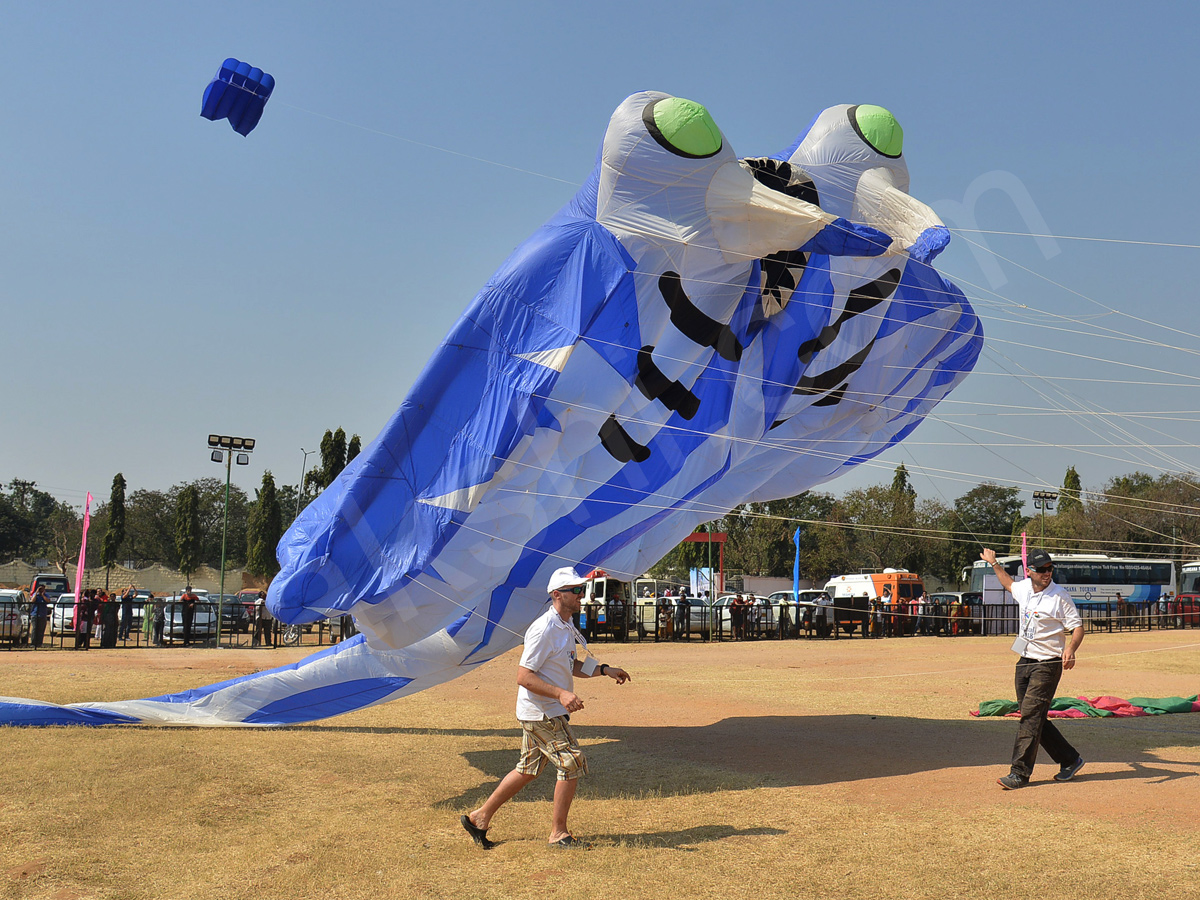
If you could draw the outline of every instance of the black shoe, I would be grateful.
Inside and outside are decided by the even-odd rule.
[[[496,844],[486,837],[487,829],[480,829],[472,822],[468,815],[465,814],[460,817],[460,821],[464,828],[471,836],[477,845],[486,850],[492,849]]]
[[[1015,790],[1023,787],[1027,785],[1027,780],[1011,773],[1010,774],[998,779],[997,782],[1004,790]]]
[[[1076,760],[1072,763],[1060,767],[1060,772],[1054,775],[1053,778],[1056,782],[1066,782],[1071,780],[1079,771],[1084,766],[1084,761],[1081,756],[1077,756]]]

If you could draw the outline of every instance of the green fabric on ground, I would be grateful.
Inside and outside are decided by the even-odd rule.
[[[1197,700],[1197,695],[1190,698],[1175,697],[1159,698],[1129,698],[1130,704],[1140,707],[1148,714],[1155,715],[1191,712],[1193,703]]]
[[[1003,716],[1009,713],[1018,711],[1019,707],[1016,701],[996,699],[997,700],[984,701],[980,701],[978,714],[980,717],[995,716]]]

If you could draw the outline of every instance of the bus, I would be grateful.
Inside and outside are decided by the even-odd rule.
[[[1175,599],[1168,611],[1176,626],[1184,626],[1195,627],[1200,625],[1200,560],[1183,564],[1179,589]]]
[[[1178,593],[1191,595],[1200,594],[1200,560],[1183,564],[1182,568],[1180,585]]]
[[[1116,602],[1118,593],[1124,602],[1137,609],[1146,609],[1163,595],[1176,594],[1175,564],[1169,559],[1142,559],[1113,557],[1100,553],[1051,554],[1054,565],[1054,582],[1065,588],[1079,609],[1101,608]],[[991,569],[983,560],[977,560],[970,569],[962,572],[972,591],[982,591],[985,574]],[[1013,578],[1019,577],[1021,562],[1019,554],[997,558],[1005,570]],[[1200,564],[1196,575],[1200,579]]]

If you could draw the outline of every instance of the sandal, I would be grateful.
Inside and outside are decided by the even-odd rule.
[[[481,829],[472,822],[468,815],[464,814],[459,818],[462,825],[477,845],[486,850],[492,849],[497,844],[486,837],[487,829]]]
[[[549,846],[563,848],[573,848],[585,850],[589,850],[593,848],[590,843],[579,840],[572,835],[569,834],[558,841],[550,842]]]

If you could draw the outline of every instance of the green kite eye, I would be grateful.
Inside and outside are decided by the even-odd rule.
[[[877,152],[886,157],[897,158],[901,156],[903,143],[903,130],[892,114],[887,109],[872,105],[858,105],[848,110],[851,123],[860,137]]]
[[[720,131],[707,109],[700,104],[682,98],[672,97],[655,101],[647,105],[643,112],[643,120],[649,132],[661,146],[680,156],[698,159],[710,157],[721,151],[723,143]]]

